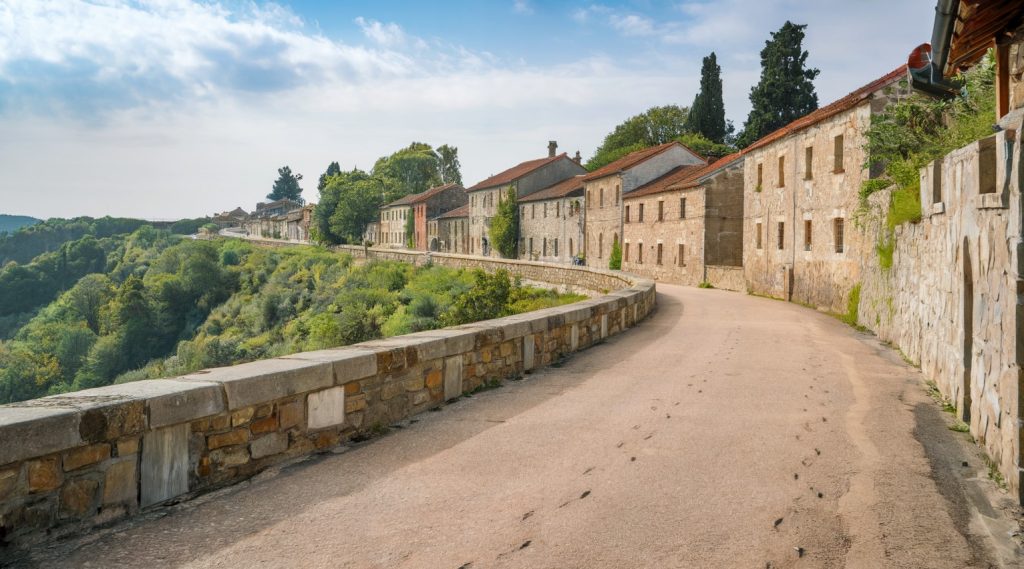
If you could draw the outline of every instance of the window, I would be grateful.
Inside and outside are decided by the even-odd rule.
[[[804,251],[811,251],[812,245],[812,224],[811,220],[804,220]]]
[[[575,256],[574,246],[574,242],[572,238],[570,238],[569,243],[569,255],[571,256]]]
[[[535,204],[531,204],[531,219],[535,219],[535,217],[536,209]]]
[[[809,146],[805,148],[805,166],[804,179],[808,180],[812,179],[813,175],[813,146]]]
[[[680,201],[680,219],[685,219],[686,217],[686,198],[681,196]]]
[[[659,199],[658,204],[658,214],[657,221],[661,222],[664,218],[664,201]]]
[[[834,173],[840,173],[844,172],[844,136],[841,134],[834,138]]]
[[[533,251],[534,251],[533,244],[533,237],[529,238],[529,242],[528,257],[532,257]]]
[[[756,224],[755,241],[756,249],[762,249],[762,223],[758,222]]]
[[[624,243],[623,251],[623,255],[624,255],[623,261],[628,263],[629,261],[629,253],[630,245],[628,241]]]
[[[546,218],[547,218],[547,212],[548,206],[547,202],[544,202],[543,207],[543,217]]]
[[[834,237],[835,253],[844,253],[844,218],[835,218],[833,222],[834,228]]]
[[[629,224],[630,220],[630,206],[626,204],[625,209],[625,218],[624,222]]]
[[[643,243],[641,242],[637,244],[637,263],[639,264],[643,264]]]
[[[681,267],[686,267],[685,258],[685,246],[682,244],[678,244],[677,247],[678,248],[677,255],[677,265]]]
[[[556,217],[560,217],[561,216],[560,207],[561,202],[556,202]]]
[[[763,164],[759,163],[757,166],[757,181],[756,188],[759,192],[762,188],[763,182]]]
[[[519,246],[520,256],[524,258],[527,254],[527,253],[525,245],[525,238],[520,238],[519,242]]]
[[[656,264],[658,265],[662,265],[663,251],[663,244],[658,242],[656,250],[657,251]]]
[[[599,259],[603,258],[603,234],[599,234],[598,249],[598,257]]]
[[[586,200],[588,209],[592,209],[593,204],[591,192],[590,190],[587,190],[586,195]]]
[[[640,202],[638,212],[638,220],[639,222],[643,222],[644,214],[644,204]]]
[[[556,237],[553,242],[553,256],[558,257],[559,253],[558,252],[558,240]]]
[[[521,206],[520,209],[520,217],[521,219],[525,219],[525,206]]]
[[[620,189],[618,185],[616,185],[615,190],[615,205],[618,205],[620,196]]]
[[[777,248],[780,250],[784,249],[784,222],[778,222],[778,235]]]
[[[785,187],[785,156],[779,156],[778,161],[778,187]]]
[[[603,208],[604,204],[604,192],[603,188],[599,188],[599,207]]]
[[[547,255],[547,241],[546,237],[544,237],[542,243],[542,255],[546,257]]]

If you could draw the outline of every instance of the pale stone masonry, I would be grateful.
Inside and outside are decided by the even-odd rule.
[[[638,324],[655,308],[655,287],[651,281],[586,268],[362,247],[338,247],[356,256],[399,258],[420,264],[427,262],[492,270],[506,269],[522,278],[564,287],[614,292],[569,305],[498,319],[193,373],[179,378],[131,382],[0,406],[0,547],[25,545],[87,531],[102,525],[249,478],[271,466],[330,449],[355,437],[364,438],[397,422],[438,407],[488,382],[504,381],[549,364]]]
[[[468,197],[464,188],[458,184],[448,184],[435,187],[412,197],[408,203],[413,207],[414,223],[414,248],[421,251],[439,251],[438,237],[435,230],[432,241],[428,233],[428,221],[434,219],[439,215],[459,208],[467,204]]]
[[[560,263],[571,263],[574,256],[580,252],[584,234],[583,197],[583,174],[569,179],[519,199],[519,226],[520,232],[519,253],[520,259]]]
[[[849,293],[860,280],[860,259],[874,248],[874,242],[866,237],[854,221],[861,183],[872,175],[866,168],[865,134],[874,116],[899,97],[909,94],[904,65],[877,80],[759,140],[744,150],[744,206],[745,210],[743,264],[747,285],[752,292],[799,302],[838,312],[844,311]]]
[[[741,284],[743,197],[743,156],[736,153],[708,166],[681,166],[625,195],[622,254],[622,270],[651,278],[691,285],[707,282],[718,288],[744,290]]]
[[[623,196],[679,166],[702,166],[706,164],[702,157],[678,142],[671,142],[631,153],[584,176],[585,261],[588,266],[607,268],[613,242],[620,240],[623,233]]]
[[[548,157],[524,162],[486,179],[467,189],[469,196],[469,241],[471,254],[493,257],[500,256],[490,245],[489,229],[502,193],[506,193],[510,187],[515,188],[517,197],[521,198],[579,174],[584,174],[585,170],[576,160],[570,159],[565,153],[555,155],[556,143],[550,142]]]
[[[413,209],[409,203],[413,196],[405,196],[380,208],[377,244],[383,246],[394,248],[408,248],[409,238],[407,234],[407,220],[413,216]]]
[[[461,207],[443,214],[434,219],[431,223],[438,245],[437,251],[448,253],[469,254],[468,210],[468,204]]]

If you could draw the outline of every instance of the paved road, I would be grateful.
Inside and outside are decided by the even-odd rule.
[[[643,326],[573,358],[563,366],[453,404],[383,438],[342,453],[314,459],[176,509],[164,517],[133,523],[53,560],[38,552],[40,567],[421,567],[428,568],[773,567],[988,567],[999,559],[979,527],[955,470],[963,456],[972,475],[983,469],[946,428],[945,418],[923,390],[919,374],[875,340],[821,314],[794,305],[727,292],[659,285],[659,311]]]

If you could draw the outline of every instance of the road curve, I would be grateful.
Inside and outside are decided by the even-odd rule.
[[[643,325],[524,380],[452,404],[376,441],[260,476],[255,480],[123,526],[68,551],[68,545],[31,553],[37,565],[49,567],[291,567],[402,568],[797,567],[987,567],[994,562],[984,540],[969,532],[971,513],[947,491],[925,447],[953,437],[923,390],[919,373],[873,339],[811,309],[740,294],[659,284],[658,311]]]

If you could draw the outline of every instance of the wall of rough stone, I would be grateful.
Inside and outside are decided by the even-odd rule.
[[[920,368],[957,407],[959,416],[970,425],[970,431],[997,464],[1014,494],[1021,497],[1021,362],[1024,357],[1024,283],[1020,269],[1022,233],[1020,129],[1022,112],[1003,120],[1005,130],[947,155],[935,168],[934,164],[921,170],[921,193],[924,215],[920,223],[897,226],[891,268],[881,268],[879,255],[871,250],[864,251],[859,322],[875,331],[881,339],[892,343]],[[884,214],[890,199],[887,191],[872,195],[870,213],[863,220],[865,234],[875,243],[885,241]],[[939,201],[933,198],[934,183],[939,183]],[[980,193],[983,186],[995,189],[994,193]]]
[[[742,267],[715,265],[708,265],[706,268],[706,274],[705,281],[715,288],[739,292],[747,292],[747,286],[745,281]]]
[[[556,199],[537,201],[520,201],[520,243],[519,250],[520,258],[555,263],[570,263],[573,255],[579,253],[584,231],[582,211],[573,210],[573,202],[579,203],[582,210],[582,195],[575,195]],[[546,252],[544,245],[545,238],[547,242]],[[557,239],[557,254],[554,246]]]
[[[193,373],[171,379],[140,381],[0,406],[0,547],[34,543],[82,531],[248,478],[271,465],[329,449],[349,440],[367,437],[396,422],[441,405],[484,384],[512,379],[638,324],[655,308],[655,290],[652,282],[584,268],[515,261],[510,262],[434,254],[433,262],[487,269],[506,268],[526,278],[555,284],[584,283],[585,288],[613,291],[582,302],[516,316]],[[370,255],[401,255],[388,250],[369,250]],[[352,254],[368,254],[364,249],[350,248]]]
[[[654,279],[690,285],[696,285],[704,280],[704,214],[705,188],[696,188],[674,190],[635,198],[627,196],[623,204],[630,207],[630,221],[623,225],[624,236],[623,247],[623,270]],[[680,218],[680,199],[686,197],[686,218]],[[657,245],[662,244],[662,263],[657,263]],[[644,220],[639,222],[638,213],[641,202],[644,206]],[[662,221],[658,220],[659,202],[663,205]],[[683,245],[683,259],[680,263],[679,245]],[[638,252],[642,246],[643,252],[642,261]]]

